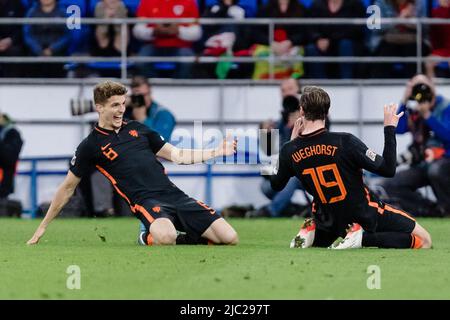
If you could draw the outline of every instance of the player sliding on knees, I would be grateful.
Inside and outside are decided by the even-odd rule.
[[[384,149],[382,157],[375,153],[356,137],[348,133],[330,133],[325,128],[325,121],[330,105],[330,98],[323,89],[316,87],[306,87],[300,99],[301,118],[296,122],[290,142],[285,144],[280,153],[277,173],[270,178],[273,190],[281,190],[292,176],[296,176],[309,193],[313,195],[312,218],[305,220],[298,234],[291,242],[291,247],[305,248],[310,247],[330,247],[334,249],[342,249],[368,247],[391,248],[430,248],[432,243],[428,232],[406,213],[382,202],[373,195],[363,183],[362,169],[387,177],[394,176],[396,168],[396,146],[395,129],[403,112],[397,115],[397,106],[392,104],[384,107]],[[338,237],[345,238],[337,244],[333,244]]]
[[[199,150],[179,149],[162,140],[159,134],[136,121],[123,122],[127,89],[120,83],[107,81],[97,85],[94,89],[94,100],[99,117],[97,125],[87,138],[81,142],[71,163],[69,171],[64,181],[59,187],[48,211],[45,217],[27,244],[36,244],[44,234],[50,222],[56,217],[72,195],[82,176],[90,173],[93,168],[98,170],[109,179],[115,189],[129,204],[133,213],[146,227],[146,233],[141,236],[143,242],[148,245],[198,244],[214,243],[219,244],[238,244],[237,232],[214,210],[202,202],[189,197],[172,183],[164,172],[164,168],[156,157],[160,157],[179,164],[190,164],[199,163],[215,157],[233,155],[236,151],[237,141],[228,142],[226,138],[218,149]],[[177,230],[185,232],[177,235]]]

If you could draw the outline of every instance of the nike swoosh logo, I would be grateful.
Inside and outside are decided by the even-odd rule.
[[[103,151],[107,149],[105,148],[107,148],[112,144],[110,143],[109,143],[105,146],[101,147],[102,152]]]

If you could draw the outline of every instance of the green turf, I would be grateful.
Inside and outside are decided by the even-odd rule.
[[[29,247],[24,245],[40,221],[0,219],[0,299],[342,299],[450,299],[450,219],[423,219],[419,222],[430,231],[434,242],[434,250],[390,250],[370,249],[335,251],[324,249],[288,249],[290,238],[297,232],[299,220],[286,219],[268,220],[230,220],[240,235],[241,242],[237,247],[206,246],[141,247],[134,244],[139,224],[133,219],[56,219],[39,245]],[[78,265],[81,270],[81,290],[71,290],[66,287],[68,265]],[[381,268],[381,289],[369,290],[366,285],[369,275],[366,270],[372,264]]]

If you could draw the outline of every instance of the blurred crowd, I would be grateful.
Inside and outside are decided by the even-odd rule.
[[[71,30],[63,24],[34,24],[28,25],[0,24],[0,56],[83,56],[120,57],[122,44],[126,44],[127,55],[146,57],[160,56],[169,57],[185,56],[240,57],[268,57],[271,53],[280,58],[288,58],[275,63],[271,69],[266,61],[236,63],[226,60],[215,63],[178,63],[172,62],[128,63],[130,74],[137,73],[152,77],[195,78],[227,78],[266,79],[272,76],[277,79],[291,78],[409,78],[416,72],[416,63],[355,63],[350,61],[343,63],[306,63],[294,58],[336,56],[343,57],[366,56],[389,56],[404,57],[417,55],[416,24],[383,24],[380,29],[369,30],[366,25],[338,25],[324,24],[312,25],[278,24],[274,25],[273,42],[269,36],[269,25],[229,24],[166,23],[154,24],[140,23],[130,26],[123,33],[120,25],[106,24],[86,25]],[[241,21],[247,18],[365,18],[369,16],[366,10],[369,5],[377,5],[383,18],[396,18],[432,17],[450,19],[450,0],[163,0],[0,0],[0,18],[38,17],[46,19],[71,16],[74,12],[66,9],[71,5],[78,5],[82,17],[93,17],[104,19],[135,17],[142,18],[217,18]],[[68,63],[0,64],[0,75],[4,77],[58,77],[113,76],[120,75],[120,63]],[[423,25],[421,52],[423,56],[450,57],[450,24],[442,25]],[[429,76],[449,77],[450,73],[448,61],[440,62],[427,62],[423,66]]]

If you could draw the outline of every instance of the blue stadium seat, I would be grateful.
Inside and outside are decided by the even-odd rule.
[[[33,1],[31,0],[21,0],[21,2],[24,8],[27,10],[33,5]]]
[[[89,16],[94,16],[95,10],[95,8],[98,2],[102,0],[89,0]]]
[[[450,66],[448,62],[447,61],[443,61],[439,63],[436,66],[436,68],[444,70],[450,70]]]
[[[171,62],[157,62],[153,64],[153,68],[154,68],[161,71],[171,71],[176,69],[176,64]]]
[[[299,0],[297,1],[301,3],[302,4],[307,8],[311,7],[312,4],[314,0]],[[268,1],[269,0],[262,0],[262,5],[266,5]]]
[[[365,8],[366,8],[373,4],[373,0],[362,0],[362,2]]]
[[[76,5],[79,7],[81,12],[81,16],[84,17],[87,15],[87,0],[59,0],[59,6],[64,7],[62,8],[67,8],[72,5]]]
[[[129,15],[130,14],[134,16],[135,16],[136,12],[140,2],[140,0],[123,0],[125,4],[129,11]]]

